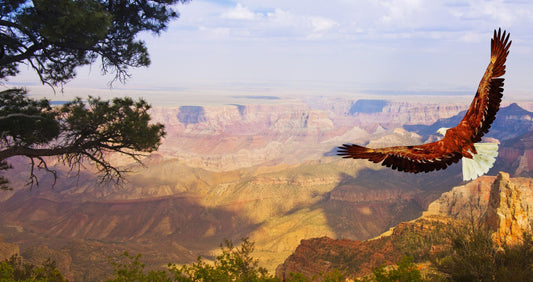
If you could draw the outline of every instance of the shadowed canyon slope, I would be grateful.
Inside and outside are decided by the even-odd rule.
[[[224,238],[237,242],[244,236],[256,242],[256,256],[271,270],[284,261],[303,239],[325,236],[355,240],[372,238],[401,222],[419,217],[430,203],[452,187],[461,184],[461,165],[455,165],[444,171],[418,175],[401,173],[364,161],[345,160],[332,155],[336,146],[349,142],[378,146],[421,143],[438,137],[417,131],[453,117],[466,108],[466,103],[409,103],[370,99],[358,100],[313,97],[304,99],[281,99],[263,103],[201,106],[194,105],[171,108],[158,107],[153,110],[154,120],[165,123],[168,134],[159,151],[145,158],[145,168],[113,155],[114,161],[132,169],[123,188],[97,184],[90,168],[79,173],[66,171],[58,163],[59,179],[54,190],[47,187],[50,175],[43,174],[40,188],[30,190],[22,185],[27,174],[24,162],[14,160],[15,169],[9,172],[15,191],[0,194],[1,204],[0,234],[5,242],[18,244],[22,254],[32,259],[54,257],[72,278],[101,278],[106,270],[107,257],[127,250],[131,253],[142,253],[149,268],[160,267],[169,262],[184,263],[192,261],[199,255],[210,258]],[[532,172],[527,164],[533,163],[527,147],[527,134],[520,137],[508,133],[515,121],[531,120],[530,112],[511,108],[510,114],[500,115],[510,123],[495,127],[497,134],[492,137],[502,141],[501,166],[514,175]],[[87,272],[89,265],[100,265],[99,270]]]

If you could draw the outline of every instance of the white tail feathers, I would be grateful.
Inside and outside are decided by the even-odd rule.
[[[498,143],[475,143],[474,145],[477,152],[472,159],[463,157],[462,160],[463,180],[466,181],[475,179],[480,176],[488,172],[491,167],[493,166],[495,161],[498,154]]]

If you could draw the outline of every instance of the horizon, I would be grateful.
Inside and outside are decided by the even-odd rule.
[[[82,93],[94,92],[112,96],[129,92],[137,93],[144,91],[147,95],[188,95],[205,92],[214,94],[243,93],[262,95],[283,95],[287,93],[330,95],[392,93],[432,93],[462,93],[473,97],[489,60],[491,39],[494,30],[500,27],[508,31],[513,42],[507,63],[504,97],[523,100],[530,98],[533,91],[529,84],[530,67],[533,62],[533,33],[528,29],[533,23],[533,2],[523,1],[431,1],[401,0],[360,3],[338,0],[333,2],[273,1],[266,3],[255,0],[236,1],[196,0],[175,6],[181,17],[170,23],[167,30],[156,36],[146,33],[139,36],[146,42],[152,63],[148,68],[131,69],[132,77],[124,84],[115,81],[110,91],[111,75],[101,75],[98,63],[77,70],[77,77],[65,85],[62,94],[59,86],[56,93],[48,86],[42,86],[36,74],[30,68],[22,68],[20,74],[9,79],[5,86],[22,86],[32,90],[29,94],[52,98],[63,95],[78,96]]]

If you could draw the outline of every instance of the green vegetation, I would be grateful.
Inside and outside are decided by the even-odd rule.
[[[450,249],[439,257],[433,259],[433,263],[440,272],[445,274],[449,278],[454,281],[529,281],[533,275],[533,240],[530,234],[524,234],[524,240],[520,243],[510,246],[505,244],[502,246],[497,245],[491,238],[491,233],[481,226],[470,224],[456,228],[451,236],[451,245]]]
[[[372,274],[359,280],[367,282],[371,281],[384,282],[391,282],[395,281],[404,282],[409,282],[426,281],[422,277],[420,270],[417,267],[412,257],[404,256],[397,265],[391,267],[387,267],[383,265],[373,269]]]
[[[0,280],[3,281],[58,281],[56,282],[66,281],[56,266],[55,262],[48,260],[44,262],[40,267],[29,263],[23,263],[21,258],[14,254],[12,257],[1,262],[0,263]]]
[[[448,244],[449,240],[448,236],[443,236],[443,234],[448,234],[451,227],[449,225],[436,221],[428,221],[424,219],[418,221],[420,225],[424,226],[425,229],[422,233],[420,230],[416,230],[416,225],[407,225],[402,232],[393,238],[394,242],[393,243],[398,249],[400,254],[404,256],[412,257],[415,262],[425,261],[430,259],[432,250],[435,246],[442,246]]]
[[[168,271],[144,271],[144,264],[139,261],[140,255],[134,257],[125,252],[117,262],[113,261],[111,263],[114,269],[114,277],[106,281],[213,281],[279,281],[276,278],[269,274],[266,269],[258,266],[258,259],[253,258],[251,255],[254,249],[254,244],[245,238],[240,247],[234,246],[232,242],[227,239],[221,247],[222,254],[218,255],[212,264],[199,257],[196,262],[189,265],[183,265],[179,266],[172,264],[168,264]]]
[[[168,22],[179,16],[171,5],[188,0],[152,0],[120,1],[94,0],[42,0],[38,1],[16,0],[4,0],[0,8],[0,71],[0,81],[18,73],[20,63],[30,66],[38,75],[42,82],[54,86],[68,81],[76,76],[76,68],[93,63],[100,58],[103,73],[113,73],[116,79],[123,81],[129,77],[128,68],[133,67],[144,67],[150,64],[149,56],[144,42],[138,39],[138,33],[146,31],[157,34],[166,29]]]
[[[59,107],[51,107],[49,101],[45,99],[37,101],[26,96],[26,92],[21,89],[11,89],[0,92],[0,170],[5,170],[11,168],[6,159],[15,156],[25,156],[31,161],[31,170],[28,183],[33,186],[40,184],[34,170],[36,168],[43,169],[53,174],[55,183],[56,173],[48,167],[46,157],[57,156],[61,161],[72,169],[80,169],[84,161],[92,161],[100,173],[102,180],[113,180],[119,183],[123,178],[122,171],[108,161],[108,153],[113,152],[129,156],[139,162],[140,152],[150,152],[157,149],[165,133],[163,124],[150,124],[150,116],[148,112],[151,107],[144,100],[134,101],[130,98],[116,98],[111,101],[104,101],[98,98],[90,97],[86,103],[80,99],[76,99]],[[0,184],[2,189],[9,189],[6,179],[0,176]]]
[[[483,229],[471,228],[469,229],[454,229],[448,238],[452,243],[448,249],[433,256],[428,270],[421,271],[411,256],[405,256],[395,265],[383,265],[373,268],[369,275],[355,279],[362,282],[417,281],[529,281],[533,275],[533,238],[527,234],[522,243],[512,246],[498,246],[491,240],[490,233]],[[178,281],[182,282],[201,281],[279,281],[279,279],[268,273],[266,269],[259,266],[259,260],[252,257],[255,245],[245,237],[239,247],[227,240],[220,246],[221,252],[212,263],[199,256],[196,262],[186,265],[168,264],[167,269],[157,271],[153,270],[147,271],[140,255],[133,256],[126,252],[116,258],[109,258],[113,269],[113,275],[107,282],[124,281]],[[22,262],[20,257],[15,256],[0,263],[0,281],[64,281],[63,277],[56,267],[55,262],[47,260],[41,267]],[[287,281],[293,282],[322,281],[336,282],[351,277],[350,272],[336,269],[310,278],[301,273],[291,273]]]

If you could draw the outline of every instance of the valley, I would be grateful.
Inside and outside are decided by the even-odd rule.
[[[0,191],[0,236],[3,242],[18,245],[23,258],[37,261],[52,257],[69,279],[78,280],[102,279],[109,271],[108,256],[116,256],[126,250],[132,254],[141,253],[149,268],[159,268],[169,263],[190,263],[198,256],[212,258],[222,241],[226,238],[238,243],[245,236],[255,243],[257,258],[272,272],[291,255],[302,240],[326,236],[335,239],[364,240],[375,237],[400,223],[417,218],[433,202],[455,186],[462,185],[460,163],[446,170],[416,175],[394,171],[365,161],[348,160],[335,156],[335,148],[345,142],[379,146],[415,144],[437,140],[436,129],[443,126],[454,126],[468,105],[458,98],[407,103],[396,97],[335,98],[314,96],[273,99],[247,99],[247,103],[237,104],[157,106],[152,110],[153,121],[165,123],[167,134],[159,150],[144,159],[144,167],[117,156],[111,156],[113,161],[131,170],[124,185],[99,184],[90,168],[79,172],[67,170],[58,163],[59,179],[54,188],[50,188],[51,175],[41,174],[42,185],[31,190],[24,185],[28,172],[23,160],[13,160],[14,169],[8,172],[15,191]],[[533,169],[532,114],[533,103],[523,102],[516,104],[505,101],[487,138],[498,139],[501,145],[499,157],[489,176],[504,170],[514,176],[531,177]],[[98,266],[89,271],[90,264]]]

